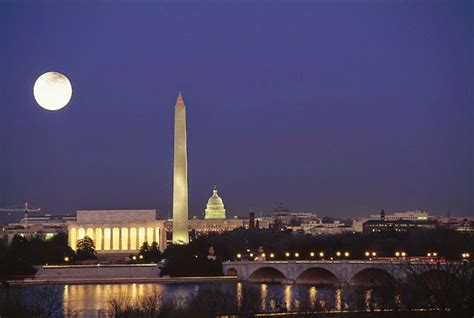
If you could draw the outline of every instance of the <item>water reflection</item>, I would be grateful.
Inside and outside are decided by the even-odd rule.
[[[342,309],[342,288],[341,290],[340,288],[336,290],[335,299],[335,310],[337,311],[341,311]]]
[[[144,297],[152,294],[165,295],[165,285],[155,284],[108,284],[86,285],[64,285],[63,292],[63,307],[65,313],[86,313],[98,312],[101,310],[108,310],[110,307],[110,301],[115,300],[129,304],[134,304]],[[187,287],[183,288],[173,288],[173,294],[178,298],[192,294]]]
[[[372,308],[372,296],[373,290],[371,289],[367,289],[365,292],[364,298],[365,308],[367,310],[371,310]]]
[[[381,293],[378,289],[362,288],[337,288],[324,286],[265,284],[252,284],[237,282],[238,283],[184,284],[143,284],[139,283],[123,284],[66,285],[58,287],[57,291],[62,294],[63,311],[66,315],[72,313],[78,316],[97,317],[99,312],[104,312],[111,308],[110,303],[112,299],[125,301],[129,304],[133,304],[144,297],[158,294],[165,298],[172,297],[181,302],[191,296],[199,293],[205,287],[218,288],[224,300],[229,300],[231,304],[230,310],[250,310],[251,307],[258,311],[284,311],[309,310],[314,311],[355,309],[368,310],[384,305],[383,301],[390,298],[395,307],[400,301],[400,295],[394,294],[389,295]],[[25,298],[33,298],[41,287],[24,287]]]
[[[312,286],[309,291],[309,300],[310,310],[314,310],[316,309],[317,291],[315,286]]]
[[[292,295],[292,287],[291,285],[287,285],[285,288],[285,299],[286,309],[289,311],[291,311]]]
[[[243,296],[242,289],[242,283],[240,282],[239,281],[236,285],[236,294],[237,304],[237,308],[239,311],[242,307],[242,300]]]
[[[266,311],[267,293],[267,284],[261,284],[261,289],[260,293],[261,297],[261,307],[262,311]]]

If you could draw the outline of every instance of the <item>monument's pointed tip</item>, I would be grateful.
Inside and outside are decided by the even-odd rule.
[[[184,99],[183,99],[181,91],[180,90],[178,95],[176,104],[184,104]]]

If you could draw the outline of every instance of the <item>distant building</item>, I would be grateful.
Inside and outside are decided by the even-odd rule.
[[[422,229],[433,229],[437,227],[438,223],[434,220],[428,220],[428,213],[417,211],[398,213],[387,215],[383,209],[380,214],[380,218],[378,220],[374,219],[369,220],[363,223],[363,233],[366,234],[371,233],[394,232],[404,232]],[[375,217],[373,214],[371,217]]]
[[[352,220],[352,227],[354,232],[358,233],[362,233],[363,231],[363,224],[368,220],[365,218],[360,218],[360,217]]]
[[[312,213],[304,213],[298,212],[300,213],[291,212],[285,205],[283,201],[281,201],[278,207],[274,209],[272,216],[273,220],[273,223],[277,226],[283,227],[288,226],[298,226],[304,223],[308,223],[311,221],[319,221],[316,215]]]
[[[189,219],[188,226],[190,232],[194,232],[196,237],[197,236],[209,233],[220,233],[230,231],[241,228],[242,229],[252,229],[251,224],[252,224],[251,220],[246,218],[234,217],[235,218],[219,219],[201,219],[195,218]],[[256,229],[255,223],[258,223],[260,229],[267,229],[272,227],[272,221],[271,217],[258,217],[254,219],[254,229]],[[173,220],[166,220],[166,229],[171,232],[172,230]]]
[[[249,212],[249,227],[247,227],[251,230],[253,230],[255,227],[255,213],[253,212]]]
[[[29,224],[27,225],[39,224],[44,226],[59,227],[67,229],[67,222],[73,221],[77,220],[75,215],[63,215],[43,214],[45,215],[29,216],[27,219],[23,218],[20,220],[20,224]]]
[[[464,232],[472,234],[474,234],[474,221],[471,221],[467,219],[466,218],[463,222],[456,224],[452,226],[453,229],[460,232]]]
[[[273,218],[268,216],[260,216],[255,219],[258,224],[258,228],[261,229],[268,229],[273,227],[274,223]]]
[[[67,215],[56,215],[46,214],[41,216],[31,216],[27,218],[22,218],[19,223],[11,223],[3,227],[0,231],[0,237],[3,238],[6,244],[10,244],[15,235],[19,235],[28,239],[35,237],[42,239],[49,239],[61,232],[67,233],[67,222],[75,221],[76,217]]]
[[[386,214],[384,210],[382,210],[380,214],[373,214],[371,215],[371,219],[383,219],[386,221],[395,221],[399,220],[410,221],[425,221],[429,219],[430,217],[428,213],[423,211],[416,210],[412,211],[400,212],[396,212],[392,214]]]
[[[440,226],[446,227],[452,229],[456,231],[465,232],[474,234],[474,216],[436,216],[432,218],[437,221]]]
[[[220,233],[233,230],[239,228],[248,228],[248,219],[236,218],[230,219],[189,219],[189,230],[194,231],[199,234],[212,233]]]
[[[345,224],[337,220],[332,223],[324,223],[319,220],[317,221],[311,221],[307,223],[302,224],[302,227],[305,234],[318,235],[332,235],[345,233],[350,232],[354,232],[353,227]]]

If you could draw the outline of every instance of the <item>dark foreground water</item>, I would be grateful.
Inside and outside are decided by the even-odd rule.
[[[220,294],[225,294],[228,302],[236,304],[234,309],[238,310],[250,302],[261,311],[268,312],[286,310],[290,311],[299,310],[332,310],[355,309],[367,309],[371,307],[381,307],[383,299],[379,299],[373,289],[362,289],[322,287],[299,285],[264,284],[220,283],[146,284],[141,283],[125,284],[99,284],[39,286],[17,287],[10,287],[9,296],[10,300],[19,297],[29,304],[36,302],[46,303],[50,302],[57,307],[57,312],[70,317],[107,317],[110,311],[112,299],[133,303],[151,294],[158,294],[165,298],[173,298],[178,301],[185,301],[194,295],[205,290],[218,290]],[[6,301],[6,290],[2,287],[1,294],[2,301]],[[392,294],[389,299],[394,299]]]

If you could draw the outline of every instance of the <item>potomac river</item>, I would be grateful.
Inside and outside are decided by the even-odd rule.
[[[262,312],[269,312],[281,310],[295,311],[300,310],[334,310],[338,311],[346,309],[367,309],[371,306],[377,306],[375,297],[371,289],[362,289],[356,290],[352,288],[319,287],[307,285],[294,285],[251,283],[234,282],[188,283],[128,283],[106,284],[69,284],[18,286],[10,286],[9,295],[10,301],[15,298],[31,304],[53,298],[49,296],[54,293],[58,312],[70,317],[107,317],[110,312],[112,299],[134,302],[150,294],[158,294],[165,298],[173,298],[178,302],[186,300],[204,289],[211,289],[218,290],[220,294],[227,295],[229,302],[234,304],[234,310],[238,310],[244,303],[254,302],[253,306]],[[4,301],[6,296],[5,288],[1,288],[1,296]]]

